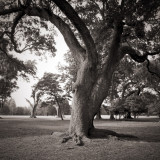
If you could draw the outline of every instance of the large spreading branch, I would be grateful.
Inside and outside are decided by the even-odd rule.
[[[124,58],[123,57],[123,55],[121,54],[119,54],[119,49],[121,40],[121,36],[123,31],[123,22],[122,24],[121,20],[117,20],[116,22],[115,20],[114,27],[114,32],[112,37],[111,44],[109,50],[108,57],[107,55],[104,61],[104,65],[102,74],[103,73],[104,75],[108,75],[105,73],[109,72],[112,72],[113,71],[115,66],[118,64],[119,64],[120,59]]]
[[[120,50],[120,54],[124,55],[126,54],[130,55],[131,58],[135,61],[139,63],[143,63],[143,62],[147,61],[147,65],[146,66],[148,70],[151,74],[154,74],[160,78],[160,76],[156,73],[150,70],[149,66],[150,64],[150,60],[149,62],[148,56],[151,56],[156,55],[160,53],[160,49],[156,50],[158,51],[152,52],[144,52],[146,53],[142,55],[136,51],[136,50],[129,46],[125,46],[125,45],[121,47]]]
[[[91,60],[92,64],[97,64],[98,55],[96,49],[93,39],[90,34],[89,31],[84,23],[68,2],[64,0],[58,1],[60,0],[52,0],[65,14],[68,18],[73,24],[77,29],[81,35],[85,45],[87,53],[87,57]],[[54,20],[55,21],[54,24],[56,24],[61,31],[61,32],[64,36],[69,47],[70,48],[73,50],[73,46],[77,46],[75,47],[80,48],[81,52],[83,52],[83,56],[84,56],[84,52],[85,50],[80,47],[80,45],[74,35],[69,26],[59,17],[53,14],[52,13],[52,17],[50,14],[50,19],[46,19],[52,21],[52,24]],[[17,25],[19,20],[20,20],[20,16],[22,19],[23,14],[27,12],[30,8],[29,5],[30,7],[31,0],[27,0],[25,4],[11,9],[6,9],[2,11],[0,11],[0,15],[5,15],[19,12],[18,15],[15,20],[12,29],[12,33],[13,33],[14,33],[16,25]],[[17,49],[17,46],[15,41],[14,40],[13,34],[12,34],[11,39],[12,39],[12,43],[14,44],[16,51],[21,52],[21,51]],[[70,33],[70,38],[71,36],[72,38],[72,42],[70,41],[68,41],[68,39],[66,35],[69,35],[69,34],[66,34],[67,32]],[[46,9],[39,8],[39,10],[42,14],[41,10],[42,11],[44,12]],[[41,17],[39,13],[37,16],[44,18],[44,14],[43,16],[41,13]],[[46,11],[48,12],[48,16],[51,12]],[[73,51],[75,52],[77,51],[77,49]],[[62,31],[62,27],[63,25],[63,29]],[[67,28],[67,31],[64,31],[66,30]],[[32,14],[33,16],[33,11]],[[72,48],[71,46],[72,43]]]
[[[78,15],[77,13],[72,7],[66,0],[52,0],[60,9],[67,17],[73,24],[75,27],[79,32],[82,37],[84,43],[87,51],[87,55],[88,57],[92,62],[92,64],[97,65],[98,55],[97,51],[96,50],[95,44],[92,37],[91,36],[89,31],[85,24],[82,20]]]
[[[30,6],[30,5],[32,1],[33,0],[26,0],[24,4],[22,4],[20,0],[18,0],[18,6],[17,7],[13,6],[13,7],[8,9],[4,9],[0,11],[0,15],[6,15],[19,12],[19,11],[23,11],[25,9],[29,6]]]
[[[14,58],[10,55],[2,48],[0,46],[0,51],[5,55],[10,62],[15,64],[15,65],[19,67],[23,70],[27,70],[26,66],[24,65],[22,61],[20,61],[15,58]]]
[[[24,11],[20,11],[16,17],[14,21],[13,25],[11,29],[11,42],[13,43],[14,49],[16,52],[21,53],[25,50],[20,50],[19,51],[18,46],[14,38],[15,31],[16,27],[17,26],[19,22],[25,14],[25,12]]]
[[[152,52],[146,52],[142,55],[137,51],[130,46],[126,45],[122,45],[120,49],[120,54],[125,55],[126,54],[130,55],[131,58],[135,61],[139,63],[143,63],[146,59],[147,61],[148,56],[151,56],[156,55],[160,53],[160,49],[156,50],[158,51]]]
[[[14,7],[16,8],[7,9],[0,11],[0,15],[7,15],[12,13],[16,13],[22,10],[22,8],[20,7]]]
[[[70,28],[68,24],[67,24],[58,16],[50,12],[50,10],[45,9],[37,7],[33,7],[32,9],[31,7],[29,8],[25,11],[28,16],[35,16],[46,19],[47,20],[48,20],[57,27],[62,34],[65,40],[65,41],[72,52],[74,56],[78,61],[80,57],[80,56],[85,57],[85,53],[86,53],[84,48],[80,45],[74,34]]]

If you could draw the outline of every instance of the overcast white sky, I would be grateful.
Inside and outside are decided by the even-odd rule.
[[[37,66],[37,77],[41,78],[43,76],[44,72],[58,73],[57,68],[58,64],[61,63],[61,64],[65,63],[64,60],[63,56],[65,52],[69,49],[64,41],[63,37],[58,31],[58,36],[55,37],[57,53],[56,51],[56,57],[51,58],[51,57],[48,56],[47,60],[39,61],[40,57],[36,56],[32,54],[27,53],[23,53],[20,55],[18,55],[19,58],[25,60],[31,60],[35,59],[37,63],[36,68]],[[29,106],[25,99],[26,98],[32,101],[31,94],[32,88],[31,88],[37,81],[38,80],[31,77],[30,78],[30,82],[26,82],[24,79],[20,78],[18,79],[18,83],[19,89],[17,90],[11,95],[12,97],[15,101],[17,106]]]

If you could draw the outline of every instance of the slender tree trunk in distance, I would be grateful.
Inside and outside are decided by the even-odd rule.
[[[31,111],[31,115],[30,118],[36,118],[36,111],[37,105],[35,104],[32,109]]]
[[[102,119],[101,114],[101,110],[99,110],[99,111],[96,115],[96,119],[98,120]]]
[[[114,114],[111,110],[110,115],[110,120],[114,120],[115,118],[114,119]]]
[[[61,118],[62,121],[63,119],[62,112],[60,104],[57,97],[55,96],[54,96],[57,104],[58,106],[57,110],[56,108],[57,112],[57,116]]]
[[[34,106],[27,98],[26,101],[30,104],[31,108],[31,113],[30,118],[36,118],[36,111],[38,104],[39,103],[34,100]]]
[[[132,112],[128,111],[125,116],[125,119],[132,119],[131,114],[131,113]]]

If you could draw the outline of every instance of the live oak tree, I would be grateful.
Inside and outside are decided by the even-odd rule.
[[[12,25],[11,36],[12,41],[14,42],[14,34],[16,30],[16,27],[20,20],[25,16],[39,17],[48,21],[49,21],[57,27],[62,34],[66,43],[71,51],[73,56],[78,62],[78,69],[76,81],[72,87],[73,91],[72,112],[69,130],[69,135],[76,137],[75,140],[78,144],[81,143],[81,137],[87,137],[95,132],[93,122],[94,116],[97,114],[103,101],[106,97],[111,83],[112,75],[122,58],[128,53],[131,57],[131,58],[140,63],[147,62],[147,68],[149,69],[149,64],[148,55],[152,55],[159,54],[159,48],[158,44],[159,40],[159,27],[158,23],[159,19],[159,2],[156,0],[131,0],[133,1],[125,0],[118,1],[116,0],[101,0],[85,1],[81,0],[77,1],[55,0],[18,0],[6,6],[1,4],[0,16],[15,14],[15,18]],[[4,4],[8,3],[4,0]]]
[[[63,92],[63,91],[61,87],[59,82],[61,78],[59,74],[48,73],[44,73],[43,77],[39,80],[35,86],[36,86],[36,90],[46,97],[47,98],[44,98],[46,102],[52,104],[50,105],[57,104],[55,105],[59,107],[56,108],[57,112],[57,116],[61,118],[63,121],[62,110],[62,104],[64,103],[61,103],[65,100],[63,94],[62,96]]]
[[[31,108],[31,113],[30,118],[36,118],[36,110],[39,104],[40,107],[42,103],[41,97],[43,96],[43,93],[38,90],[36,86],[33,87],[31,98],[32,96],[33,100],[33,104],[30,100],[26,99],[26,100],[29,104]]]

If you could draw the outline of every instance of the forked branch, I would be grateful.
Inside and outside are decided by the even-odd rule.
[[[139,63],[143,63],[143,62],[147,61],[147,65],[146,66],[148,70],[150,73],[155,75],[160,78],[160,75],[159,75],[156,73],[150,70],[149,65],[150,65],[150,61],[148,60],[148,56],[151,56],[156,55],[160,53],[160,52],[159,48],[157,51],[153,52],[145,52],[145,54],[141,55],[134,49],[129,46],[122,46],[120,50],[120,54],[124,55],[126,54],[130,55],[131,58],[135,61]]]

